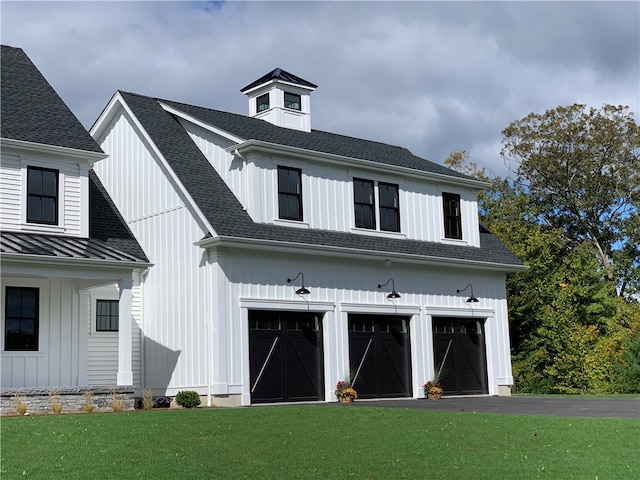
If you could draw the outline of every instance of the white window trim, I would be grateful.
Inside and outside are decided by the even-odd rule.
[[[44,342],[49,339],[49,310],[50,294],[48,281],[31,278],[29,279],[3,278],[0,287],[2,291],[0,306],[1,312],[0,351],[2,356],[11,357],[23,357],[45,358],[48,352],[47,348],[48,342]],[[5,291],[6,287],[14,287],[39,288],[38,350],[32,351],[19,351],[5,350],[5,303],[6,299]]]
[[[90,320],[90,335],[118,337],[120,331],[101,331],[97,330],[97,300],[112,300],[119,301],[119,293],[115,292],[111,293],[99,292],[91,292],[91,304],[89,316]],[[119,319],[119,329],[120,327],[120,317]]]

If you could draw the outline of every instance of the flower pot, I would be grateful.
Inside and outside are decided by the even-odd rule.
[[[353,402],[353,398],[349,396],[344,396],[346,397],[339,397],[339,402],[342,403],[349,403]]]
[[[427,398],[430,400],[440,400],[442,397],[442,392],[439,392],[435,393],[429,393],[427,394]]]

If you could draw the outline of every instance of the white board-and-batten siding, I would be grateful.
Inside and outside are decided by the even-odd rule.
[[[81,317],[78,291],[73,280],[12,277],[2,277],[2,291],[4,292],[7,286],[18,287],[34,287],[39,289],[39,324],[38,351],[3,351],[1,360],[2,378],[2,387],[47,387],[51,386],[62,387],[76,386],[83,373],[80,360],[81,343],[80,328]],[[5,311],[5,297],[3,293],[1,309]],[[1,341],[4,346],[4,330]]]
[[[255,222],[264,223],[278,223],[317,229],[374,234],[425,241],[446,242],[479,247],[479,230],[477,210],[477,190],[423,179],[417,180],[410,175],[400,174],[390,168],[388,172],[371,171],[365,167],[343,166],[282,156],[255,154],[243,158],[224,151],[235,142],[181,118],[181,124],[218,173],[222,177]],[[364,230],[355,228],[353,201],[353,178],[361,178],[378,182],[396,183],[399,187],[400,222],[401,231],[397,233]],[[277,166],[299,168],[302,172],[302,188],[303,222],[278,221],[278,189]],[[444,235],[443,192],[460,194],[463,240],[447,240]]]
[[[30,151],[26,154],[22,154],[14,149],[8,149],[10,152],[3,152],[0,159],[0,228],[7,230],[64,234],[72,236],[88,236],[88,208],[84,199],[88,199],[88,164],[70,161],[55,155],[40,154]],[[52,226],[26,223],[26,192],[27,170],[29,166],[54,169],[59,171],[58,218],[58,225]]]
[[[226,365],[226,371],[220,373],[221,378],[211,378],[214,385],[226,383],[232,393],[242,393],[244,404],[250,402],[247,311],[252,308],[281,310],[324,311],[325,398],[330,400],[334,385],[349,369],[348,330],[348,314],[353,312],[392,315],[406,315],[410,317],[413,387],[413,396],[421,396],[421,387],[434,368],[431,318],[441,316],[452,316],[484,319],[487,348],[487,369],[489,394],[498,394],[498,386],[512,383],[504,273],[434,266],[424,266],[396,263],[386,268],[382,257],[368,260],[352,260],[310,255],[286,255],[278,254],[255,256],[240,251],[212,254],[224,273],[218,277],[224,284],[215,286],[212,307],[213,330],[226,332],[226,342],[215,342],[214,332],[211,337],[218,349],[214,351],[214,358]],[[305,286],[312,291],[310,295],[302,297],[295,294],[296,285],[287,284],[286,280],[299,271],[305,272]],[[391,288],[378,289],[376,284],[385,282],[391,276],[402,298],[392,301],[386,298]],[[465,294],[456,293],[468,283],[474,284],[474,293],[481,301],[477,304],[467,304]]]
[[[195,385],[206,386],[205,341],[207,290],[206,271],[202,267],[205,251],[193,244],[202,238],[209,230],[199,222],[193,210],[186,202],[182,191],[148,143],[142,140],[143,135],[122,109],[105,137],[98,140],[102,148],[111,157],[95,166],[95,170],[138,241],[154,265],[145,276],[142,308],[144,312],[144,333],[142,345],[144,387],[152,388],[156,394],[163,394],[170,385],[178,388]]]

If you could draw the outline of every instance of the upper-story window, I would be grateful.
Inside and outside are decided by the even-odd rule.
[[[379,221],[380,231],[400,232],[399,185],[357,178],[353,179],[354,190],[355,227],[359,228],[376,229],[376,225]],[[376,195],[379,207],[376,213]]]
[[[119,302],[116,300],[96,300],[96,331],[107,332],[117,332],[119,327]]]
[[[22,287],[6,287],[5,298],[5,345],[4,347],[6,351],[38,351],[39,310],[39,290],[36,288]]]
[[[380,230],[387,231],[400,232],[399,196],[399,190],[398,185],[380,182],[378,184],[380,211]]]
[[[374,182],[369,180],[354,178],[353,182],[354,188],[355,225],[358,228],[376,229],[375,212],[375,205]]]
[[[279,219],[285,219],[303,221],[302,200],[302,175],[300,169],[278,166],[278,193]]]
[[[28,167],[27,172],[27,223],[53,224],[54,225],[58,223],[58,193],[59,195],[58,180],[59,174],[58,170],[48,169],[36,167]]]
[[[446,193],[443,194],[444,218],[444,222],[445,238],[458,239],[462,239],[461,213],[460,206],[460,194]]]
[[[269,99],[269,93],[265,93],[265,94],[258,96],[256,100],[257,104],[257,112],[261,112],[270,108]]]
[[[287,92],[284,92],[284,107],[286,108],[301,111],[301,95]]]

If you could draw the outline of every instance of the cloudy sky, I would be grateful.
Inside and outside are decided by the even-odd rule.
[[[500,176],[506,173],[500,154],[501,132],[511,121],[561,105],[583,103],[600,108],[604,103],[628,105],[640,120],[640,2],[347,2],[49,2],[1,1],[1,43],[22,48],[88,129],[117,89],[243,114],[248,112],[247,100],[238,90],[277,66],[320,86],[312,95],[312,128],[405,146],[416,154],[440,164],[453,150],[468,149],[474,161]]]

